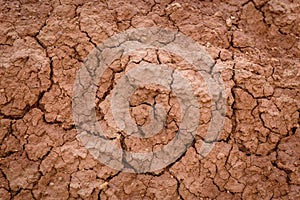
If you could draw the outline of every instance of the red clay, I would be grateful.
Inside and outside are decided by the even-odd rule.
[[[298,1],[280,0],[245,0],[181,1],[161,0],[139,1],[134,0],[126,1],[56,0],[47,2],[34,0],[0,1],[0,183],[0,199],[204,199],[300,199],[300,189],[300,41],[300,5]],[[141,88],[130,98],[131,115],[137,124],[142,125],[149,123],[148,111],[155,101],[164,105],[169,112],[165,129],[161,133],[150,139],[140,139],[117,133],[109,105],[112,89],[127,70],[144,63],[162,63],[181,70],[189,78],[195,80],[192,85],[202,107],[201,124],[195,142],[179,160],[159,171],[142,174],[134,174],[119,172],[104,165],[93,158],[78,138],[72,117],[72,92],[76,73],[91,50],[110,36],[128,29],[155,26],[179,31],[203,45],[221,70],[226,90],[227,110],[224,128],[214,148],[204,159],[198,153],[210,119],[210,99],[205,90],[203,81],[183,59],[164,51],[148,50],[144,52],[134,53],[112,64],[99,81],[99,87],[95,101],[97,105],[97,114],[100,125],[106,128],[108,137],[122,148],[132,151],[147,151],[159,149],[170,141],[177,130],[180,117],[178,102],[168,89],[156,87]]]

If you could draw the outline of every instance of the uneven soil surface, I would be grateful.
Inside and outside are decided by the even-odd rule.
[[[300,199],[300,2],[296,0],[219,0],[205,1],[189,0],[185,1],[159,0],[140,1],[136,0],[105,0],[101,1],[81,0],[52,0],[48,1],[26,0],[12,1],[0,0],[0,13],[0,199],[181,199]],[[167,64],[184,72],[190,79],[201,106],[200,128],[194,142],[177,161],[158,171],[141,174],[120,172],[104,165],[94,158],[78,138],[72,115],[72,99],[73,87],[77,72],[92,49],[111,36],[129,29],[154,26],[181,32],[201,44],[216,62],[215,67],[220,67],[226,90],[226,116],[224,128],[217,140],[214,148],[205,158],[198,153],[211,118],[209,97],[203,88],[203,79],[181,58],[168,52],[149,49],[122,57],[108,68],[99,81],[99,86],[95,100],[99,122],[107,131],[107,137],[120,147],[130,151],[141,152],[155,150],[168,143],[178,129],[180,115],[178,100],[167,88],[150,86],[138,89],[130,99],[131,116],[139,126],[149,123],[149,112],[155,103],[160,102],[168,112],[167,121],[163,130],[153,138],[141,139],[116,131],[109,105],[112,89],[127,70],[138,66],[143,63]]]

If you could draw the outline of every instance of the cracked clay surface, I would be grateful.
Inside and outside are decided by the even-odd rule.
[[[86,0],[53,0],[49,1],[27,0],[12,1],[2,0],[0,6],[0,199],[183,199],[300,199],[300,14],[300,2],[296,0],[186,0],[113,1],[109,0],[98,1]],[[161,170],[139,174],[120,172],[104,165],[94,158],[78,138],[72,115],[72,98],[74,82],[78,71],[89,53],[99,44],[115,34],[131,29],[152,26],[165,28],[183,33],[205,47],[210,56],[216,61],[214,68],[220,68],[226,91],[226,115],[223,129],[212,151],[204,158],[198,153],[211,119],[211,100],[203,80],[184,59],[169,52],[152,49],[135,52],[123,56],[106,69],[99,81],[99,86],[95,95],[96,113],[100,126],[105,128],[107,137],[118,147],[132,152],[147,152],[159,149],[173,138],[180,124],[180,103],[170,88],[154,85],[138,88],[129,99],[130,113],[134,122],[141,127],[151,123],[151,112],[156,104],[162,105],[167,112],[166,122],[161,132],[150,138],[137,138],[118,131],[109,105],[113,89],[126,72],[143,64],[165,64],[182,72],[190,81],[199,102],[200,113],[199,126],[194,142],[179,159]]]

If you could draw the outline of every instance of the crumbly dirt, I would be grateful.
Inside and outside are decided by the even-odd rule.
[[[124,1],[58,0],[45,1],[29,0],[1,0],[0,5],[0,183],[0,200],[17,199],[300,199],[300,34],[300,3],[296,0],[189,0],[185,1],[175,0]],[[194,142],[178,160],[160,171],[138,174],[119,172],[100,163],[92,157],[78,138],[72,117],[72,92],[76,73],[91,50],[103,41],[113,35],[132,28],[156,26],[182,32],[204,46],[212,58],[216,59],[216,66],[222,66],[222,75],[226,89],[227,110],[224,128],[213,150],[204,158],[199,157],[198,151],[210,120],[210,100],[203,85],[203,80],[184,60],[166,52],[149,49],[143,52],[134,53],[117,61],[110,66],[99,81],[99,88],[96,95],[97,113],[100,125],[106,128],[108,137],[123,149],[140,152],[156,150],[168,143],[178,129],[180,116],[178,102],[172,92],[165,88],[153,86],[138,89],[130,99],[131,116],[140,127],[149,123],[149,111],[155,103],[159,102],[169,111],[165,128],[153,138],[141,139],[116,132],[109,105],[110,91],[127,70],[144,63],[162,63],[183,71],[193,82],[193,87],[201,105],[201,126]]]

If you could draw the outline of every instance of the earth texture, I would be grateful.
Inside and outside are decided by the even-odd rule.
[[[35,0],[0,0],[0,194],[0,200],[55,199],[232,199],[300,199],[300,1],[296,0],[138,0],[51,0],[47,1]],[[200,112],[199,123],[194,139],[184,152],[173,162],[157,170],[140,173],[122,171],[100,162],[79,135],[74,120],[72,102],[77,74],[92,51],[109,38],[129,30],[156,27],[180,33],[202,46],[214,62],[213,68],[219,71],[224,85],[225,103],[224,122],[219,136],[210,141],[205,137],[212,119],[212,99],[208,93],[204,78],[184,58],[165,50],[148,48],[122,55],[106,68],[98,82],[94,100],[97,119],[110,142],[118,148],[131,152],[150,152],[158,150],[169,143],[178,131],[181,123],[181,103],[172,89],[158,85],[150,85],[136,88],[128,100],[129,113],[134,123],[140,128],[152,123],[151,113],[158,103],[166,112],[166,120],[158,134],[147,137],[135,137],[119,129],[115,121],[111,105],[114,90],[125,75],[131,70],[143,65],[166,65],[181,72],[189,81],[196,97]],[[206,156],[200,151],[205,142],[215,143]]]

